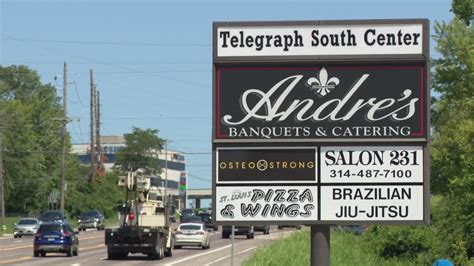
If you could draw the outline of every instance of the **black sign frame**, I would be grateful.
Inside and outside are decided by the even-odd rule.
[[[342,225],[365,224],[396,224],[417,225],[430,223],[430,168],[429,147],[430,111],[430,78],[429,71],[430,67],[429,58],[429,21],[425,19],[389,19],[387,20],[348,20],[314,21],[244,22],[214,22],[213,27],[212,103],[212,192],[214,196],[212,204],[213,208],[213,219],[216,221],[216,169],[216,152],[218,148],[261,147],[274,147],[323,146],[359,146],[363,145],[372,146],[398,146],[421,145],[423,149],[423,220],[407,221],[382,221],[378,220],[366,221],[313,221],[309,223],[295,220],[282,222],[268,221],[258,222],[258,224],[286,224],[290,225],[307,224],[338,224]],[[337,64],[362,65],[393,64],[421,64],[425,68],[423,77],[425,82],[424,127],[426,132],[423,137],[415,138],[386,138],[382,139],[366,138],[348,138],[344,139],[328,138],[323,139],[313,138],[302,141],[297,139],[219,139],[216,135],[216,127],[217,115],[215,111],[217,104],[217,72],[220,67],[227,66],[277,66],[281,64],[291,65],[308,64],[328,65]],[[423,39],[422,54],[347,55],[305,56],[254,56],[222,57],[217,56],[217,31],[219,27],[230,26],[236,27],[269,26],[333,25],[404,25],[407,24],[422,24]],[[221,221],[216,223],[220,225],[252,225],[256,222],[240,221]],[[236,184],[229,184],[225,186],[231,186]]]

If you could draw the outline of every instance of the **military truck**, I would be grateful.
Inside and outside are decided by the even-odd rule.
[[[107,247],[107,251],[108,259],[124,259],[131,253],[140,253],[145,254],[151,259],[161,259],[166,256],[172,256],[174,241],[174,234],[170,227],[170,212],[171,206],[165,196],[165,188],[156,187],[151,185],[153,176],[146,170],[142,169],[128,172],[127,176],[123,176],[119,178],[118,185],[126,189],[126,198],[124,204],[119,207],[120,226],[117,228],[107,228],[105,231],[105,243]]]

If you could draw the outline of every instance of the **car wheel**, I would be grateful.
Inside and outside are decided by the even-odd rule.
[[[211,247],[210,243],[210,239],[207,246],[207,249],[210,249],[210,245]]]
[[[247,239],[251,239],[252,237],[252,235],[250,234],[248,234],[246,235]]]
[[[39,251],[35,251],[33,252],[34,254],[33,253],[34,257],[39,257],[40,253]]]
[[[78,248],[76,248],[75,250],[74,248],[73,255],[74,256],[78,256]]]
[[[201,245],[201,249],[206,249],[207,247],[207,245],[205,244],[203,245]]]
[[[45,257],[46,257],[46,253],[47,252],[43,251],[41,253],[40,251],[40,256]]]
[[[229,238],[229,234],[225,233],[222,233],[222,238],[226,239]]]
[[[181,249],[181,246],[179,246],[175,245],[174,248],[175,249]]]
[[[283,228],[283,226],[278,226],[278,230],[282,230]]]
[[[71,246],[71,248],[67,253],[67,257],[72,257],[73,255],[73,249]]]
[[[18,238],[21,238],[23,236],[19,235]]]
[[[297,231],[298,230],[301,230],[302,228],[302,226],[300,225],[298,226],[296,226]]]

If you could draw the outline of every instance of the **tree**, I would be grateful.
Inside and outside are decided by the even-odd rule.
[[[159,164],[158,153],[162,150],[163,146],[164,140],[158,137],[158,130],[154,129],[142,129],[134,127],[132,133],[124,134],[126,142],[126,146],[117,153],[117,159],[116,166],[122,170],[126,171],[129,170],[136,170],[139,168],[144,168],[154,174],[158,174],[161,173],[161,165]]]
[[[436,208],[433,208],[433,220],[437,234],[442,241],[440,253],[454,259],[457,266],[466,264],[467,259],[474,256],[474,113],[474,30],[472,24],[473,1],[454,1],[453,3],[453,11],[456,16],[450,23],[436,23],[435,28],[436,33],[437,49],[442,55],[440,59],[434,60],[433,89],[440,94],[433,106],[433,123],[434,129],[431,154],[432,162],[432,188],[434,193],[439,195],[442,199]]]
[[[0,66],[0,111],[4,113],[6,122],[4,126],[4,169],[6,197],[6,207],[7,211],[25,212],[37,210],[46,207],[46,199],[49,192],[51,182],[57,172],[60,152],[61,152],[61,140],[60,135],[61,125],[60,121],[54,119],[62,116],[62,108],[54,87],[49,84],[42,84],[37,73],[25,66],[14,66],[4,67]]]
[[[461,20],[465,22],[465,24],[469,26],[473,19],[474,15],[474,0],[453,0],[452,5],[452,9],[451,11]]]

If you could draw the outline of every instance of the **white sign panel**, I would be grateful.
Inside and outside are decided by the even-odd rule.
[[[423,220],[423,185],[413,186],[367,186],[321,186],[321,221],[419,221]]]
[[[363,183],[367,184],[374,183],[419,183],[423,182],[423,148],[420,146],[370,146],[360,147],[343,146],[339,147],[321,147],[321,183]]]
[[[373,55],[398,54],[421,55],[423,46],[423,23],[417,24],[355,25],[311,25],[289,26],[222,26],[217,28],[217,57],[266,56],[301,56],[356,55]]]
[[[218,186],[216,189],[216,221],[235,221],[239,222],[244,221],[316,221],[318,218],[318,188],[315,186],[270,186],[251,186]]]

